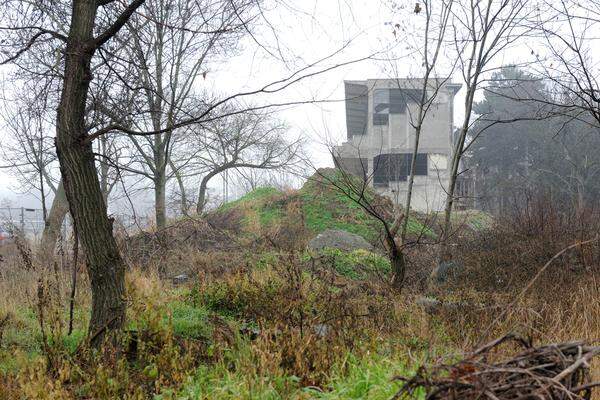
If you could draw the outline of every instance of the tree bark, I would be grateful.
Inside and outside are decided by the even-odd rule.
[[[155,200],[155,214],[157,229],[160,230],[166,228],[166,180],[164,174],[161,172],[157,172],[156,178],[154,182]]]
[[[470,118],[473,107],[474,97],[477,86],[477,82],[481,68],[478,66],[471,82],[467,87],[467,92],[465,100],[465,115],[459,136],[453,146],[453,150],[450,171],[450,180],[448,185],[444,211],[444,219],[442,233],[440,239],[440,247],[438,257],[438,264],[452,260],[452,254],[448,242],[450,237],[451,223],[451,215],[455,199],[454,193],[456,188],[456,184],[458,177],[458,170],[464,149],[464,145],[470,125]]]
[[[101,189],[95,165],[92,144],[87,138],[85,123],[85,110],[89,87],[92,77],[90,66],[97,44],[93,37],[93,32],[97,8],[97,2],[93,0],[73,0],[70,28],[65,55],[64,79],[57,116],[57,127],[56,146],[64,187],[70,210],[79,238],[85,251],[86,264],[92,291],[92,307],[89,328],[89,335],[92,346],[97,346],[102,343],[108,332],[122,327],[125,320],[124,278],[125,265],[119,253],[112,231],[112,220],[108,218],[106,204]]]
[[[201,214],[204,210],[206,203],[206,195],[208,182],[215,176],[227,169],[222,167],[214,170],[203,177],[199,189],[197,202],[196,207],[196,213]]]
[[[171,161],[170,165],[173,171],[177,181],[179,187],[181,199],[180,200],[180,210],[183,216],[188,216],[188,206],[189,206],[187,197],[186,192],[184,181],[179,170],[175,166]]]
[[[392,286],[397,290],[401,290],[403,286],[406,272],[406,263],[404,253],[396,245],[390,250],[389,255],[390,261],[393,274]]]
[[[69,210],[68,204],[62,180],[61,180],[57,188],[50,210],[46,219],[44,228],[38,253],[39,258],[42,262],[46,262],[52,258],[56,244],[61,233],[62,226],[66,215]]]
[[[207,179],[208,176],[205,176],[202,180],[200,185],[196,207],[196,212],[197,214],[201,214],[203,212],[206,201],[206,197],[207,185],[208,181],[210,178]]]

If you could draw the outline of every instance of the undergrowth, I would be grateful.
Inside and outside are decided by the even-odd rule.
[[[341,399],[389,399],[398,391],[402,382],[395,377],[412,375],[420,365],[454,358],[488,340],[512,331],[544,343],[583,339],[596,344],[600,333],[600,310],[598,268],[600,245],[592,244],[563,253],[536,282],[530,280],[555,253],[574,241],[586,239],[597,232],[596,217],[586,220],[560,217],[546,208],[510,219],[476,223],[452,238],[458,274],[442,284],[423,289],[421,276],[428,277],[435,259],[434,247],[416,246],[408,251],[409,272],[406,284],[400,294],[390,286],[389,261],[379,254],[361,250],[347,253],[330,249],[313,255],[294,241],[303,235],[310,219],[298,194],[264,190],[227,207],[238,209],[254,204],[267,204],[283,213],[273,212],[276,228],[263,231],[264,240],[244,248],[150,254],[167,266],[187,266],[190,279],[180,287],[151,270],[154,260],[149,258],[145,269],[133,268],[127,274],[128,323],[122,335],[96,352],[86,346],[86,328],[90,301],[88,284],[83,274],[77,289],[74,330],[67,332],[70,269],[62,264],[53,271],[25,270],[17,257],[6,257],[0,275],[0,379],[0,399]],[[423,295],[439,303],[429,308],[418,302]],[[591,364],[593,378],[600,378],[598,361]]]

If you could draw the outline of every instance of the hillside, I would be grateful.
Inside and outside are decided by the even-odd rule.
[[[369,214],[351,198],[341,192],[335,185],[344,185],[343,181],[335,169],[321,169],[308,179],[300,189],[283,192],[271,187],[266,187],[255,189],[237,200],[226,204],[214,211],[212,218],[238,219],[243,231],[256,233],[274,228],[294,218],[298,220],[306,230],[307,236],[313,236],[327,229],[338,229],[347,231],[361,236],[376,246],[382,229],[382,223]],[[365,194],[368,198],[372,198],[385,215],[391,220],[393,216],[393,205],[389,200],[377,195],[370,187]],[[409,224],[409,233],[415,235],[422,234],[432,237],[436,235],[433,231],[420,222],[423,218],[411,217]]]

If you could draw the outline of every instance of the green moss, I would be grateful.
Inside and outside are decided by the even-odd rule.
[[[320,254],[330,257],[333,263],[335,269],[339,274],[351,279],[366,279],[373,274],[387,274],[391,271],[390,262],[386,257],[364,250],[357,250],[350,252],[346,252],[338,249],[326,248],[321,251]]]

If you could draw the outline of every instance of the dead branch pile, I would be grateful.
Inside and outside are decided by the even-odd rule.
[[[453,399],[467,400],[472,399],[508,400],[543,399],[560,400],[591,399],[593,389],[600,386],[600,382],[591,382],[589,362],[600,353],[600,346],[588,346],[581,342],[564,343],[535,347],[528,340],[512,335],[507,335],[484,346],[457,363],[436,365],[428,370],[422,366],[413,378],[396,378],[407,382],[394,398],[399,399],[425,393],[426,400]],[[523,350],[515,356],[498,362],[488,361],[502,343],[515,342]]]

